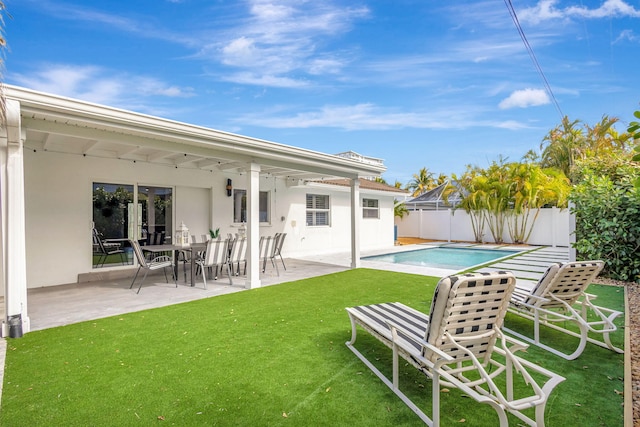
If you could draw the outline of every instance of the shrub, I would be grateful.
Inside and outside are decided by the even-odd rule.
[[[640,176],[638,169],[626,166],[618,171],[617,177],[625,176],[615,180],[608,175],[586,172],[582,182],[574,187],[570,199],[574,204],[572,210],[576,216],[576,240],[575,247],[579,255],[577,259],[601,259],[606,262],[602,276],[625,281],[640,281],[640,206],[640,190],[633,186],[633,181]]]

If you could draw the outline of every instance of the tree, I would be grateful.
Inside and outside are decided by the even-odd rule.
[[[433,173],[429,171],[425,166],[417,174],[413,174],[413,178],[411,182],[407,185],[407,190],[411,191],[414,198],[425,192],[435,187],[436,186],[436,182],[433,177]]]
[[[510,209],[508,210],[507,223],[509,233],[513,243],[525,243],[529,238],[542,207],[549,204],[565,208],[570,189],[569,181],[561,171],[552,168],[544,170],[538,165],[531,163],[510,163],[508,167],[508,179],[511,183],[510,194]],[[533,211],[533,217],[530,216]]]
[[[502,243],[503,239],[505,223],[510,200],[510,183],[508,179],[508,172],[503,160],[501,158],[499,162],[494,161],[488,169],[483,171],[483,178],[480,188],[485,208],[486,221],[495,243]]]
[[[485,207],[483,194],[480,188],[481,184],[481,169],[467,165],[466,170],[462,176],[458,177],[453,173],[452,177],[457,183],[457,187],[449,184],[443,192],[443,196],[446,202],[449,196],[454,192],[461,192],[463,196],[461,202],[457,208],[462,208],[469,215],[474,235],[475,242],[481,243],[483,238],[486,219],[484,212]]]
[[[516,162],[506,163],[505,159],[501,158],[486,169],[468,166],[466,171],[460,178],[453,176],[457,184],[446,188],[444,192],[445,200],[453,191],[458,191],[463,195],[459,207],[464,209],[469,215],[476,242],[482,242],[485,227],[488,227],[495,243],[502,243],[505,225],[513,242],[524,243],[529,239],[541,208],[548,205],[565,207],[570,188],[568,180],[563,173],[555,169],[542,169],[538,164]]]
[[[585,124],[578,120],[570,121],[567,116],[562,119],[562,123],[552,130],[544,137],[540,147],[542,151],[541,167],[554,167],[560,170],[574,183],[580,181],[579,177],[574,176],[576,163],[589,158],[602,158],[618,154],[628,153],[628,145],[632,135],[628,133],[619,134],[613,126],[620,120],[604,115],[600,122],[592,126]]]
[[[381,176],[377,177],[375,177],[374,182],[376,182],[384,184],[388,184],[386,180]]]
[[[640,122],[633,121],[629,123],[627,131],[630,134],[634,141],[638,141],[634,149],[635,154],[632,158],[632,161],[640,162]],[[635,181],[635,187],[640,190],[640,176]],[[635,111],[634,116],[640,120],[640,111]]]
[[[409,215],[409,212],[404,202],[400,202],[396,200],[394,200],[394,217],[398,217],[402,219],[405,215]]]

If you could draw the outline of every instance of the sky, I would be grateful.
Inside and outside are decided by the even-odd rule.
[[[617,129],[622,132],[640,105],[640,1],[622,0],[308,0],[92,0],[4,0],[10,17],[5,20],[6,51],[4,77],[5,83],[331,154],[350,151],[384,160],[386,182],[407,184],[423,166],[436,175],[462,174],[468,164],[483,167],[500,158],[518,162],[530,149],[539,152],[544,136],[566,116],[593,125],[607,115],[621,119]],[[533,61],[506,4],[511,3],[523,33],[537,60]]]

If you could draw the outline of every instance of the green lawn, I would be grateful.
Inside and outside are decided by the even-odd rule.
[[[350,324],[344,307],[396,300],[427,312],[437,278],[372,270],[360,269],[120,316],[29,333],[21,338],[8,340],[0,426],[128,426],[132,425],[309,426],[418,426],[420,420],[343,345],[350,337]],[[622,426],[623,356],[589,344],[580,359],[569,362],[532,347],[524,357],[568,378],[556,388],[548,404],[545,419],[547,426]],[[486,426],[494,426],[497,420],[494,411],[453,391],[442,394],[442,425]],[[401,388],[416,402],[423,402],[428,414],[429,382],[409,367],[403,367]],[[390,350],[361,333],[357,346],[389,372]],[[600,295],[598,302],[612,308],[623,309],[623,289],[592,285],[588,291]],[[519,327],[517,319],[509,315],[510,326]],[[617,344],[622,345],[623,331],[614,337]]]

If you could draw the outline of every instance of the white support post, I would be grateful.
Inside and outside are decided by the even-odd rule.
[[[351,268],[360,268],[360,209],[359,182],[358,178],[351,179]]]
[[[8,336],[10,331],[9,319],[15,316],[21,316],[20,330],[24,333],[30,331],[30,320],[28,316],[27,305],[26,254],[24,171],[23,145],[25,136],[22,131],[19,102],[12,100],[6,100],[6,121],[0,130],[0,219],[1,225],[0,230],[2,269],[2,280],[5,293],[4,298],[5,312],[6,316],[3,320],[1,333],[3,337]]]
[[[260,265],[259,242],[260,237],[259,220],[259,180],[260,164],[250,163],[247,173],[247,240],[248,244],[247,253],[247,277],[245,287],[249,289],[261,287],[260,274]]]

